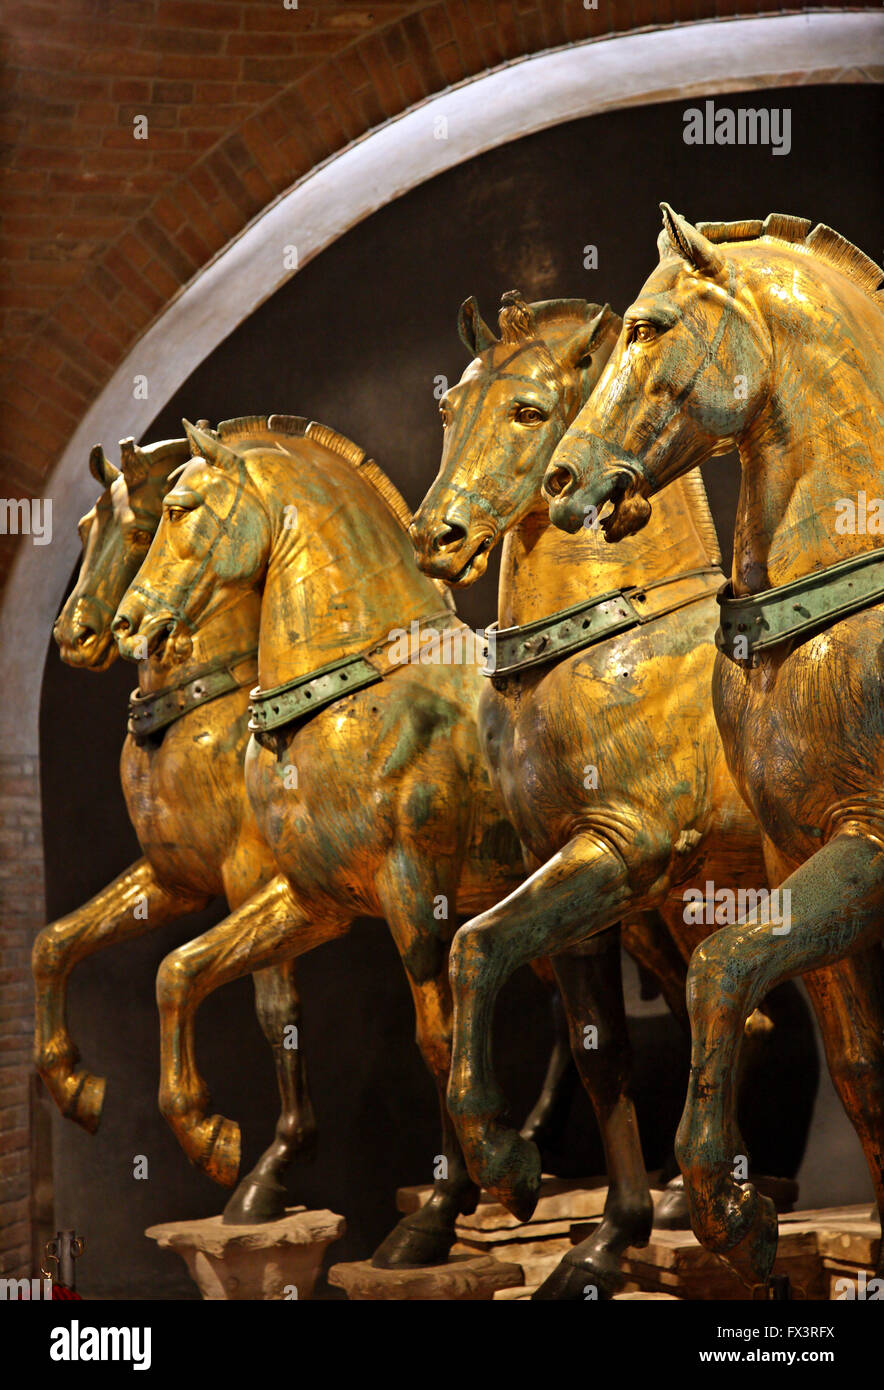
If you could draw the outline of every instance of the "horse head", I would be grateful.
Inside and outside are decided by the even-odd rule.
[[[169,479],[175,483],[165,496],[154,542],[117,609],[112,628],[121,654],[132,661],[148,658],[165,666],[186,660],[192,650],[192,635],[207,618],[235,602],[244,590],[254,587],[260,580],[268,549],[270,525],[260,497],[253,485],[243,456],[223,443],[215,433],[183,421],[192,456]]]
[[[474,297],[462,304],[458,324],[460,336],[473,358],[459,382],[445,393],[439,406],[445,433],[439,474],[415,515],[409,532],[421,570],[458,586],[470,585],[484,572],[490,551],[506,532],[540,503],[540,485],[546,463],[568,426],[591,393],[617,338],[621,321],[609,307],[563,299],[527,304],[516,290],[503,295],[499,317],[499,338],[483,322]]]
[[[96,503],[77,525],[84,552],[76,582],[54,626],[53,633],[65,663],[95,670],[105,669],[117,655],[111,627],[115,611],[150,547],[161,513],[162,499],[170,473],[189,455],[186,439],[168,440],[141,448],[130,437],[120,442],[120,468],[115,467],[107,458],[100,443],[91,450],[88,468],[103,490]]]

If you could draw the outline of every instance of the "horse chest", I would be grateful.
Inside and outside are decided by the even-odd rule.
[[[780,850],[798,863],[816,851],[847,808],[857,807],[884,829],[884,800],[880,792],[884,771],[884,707],[881,690],[879,649],[884,631],[884,617],[861,613],[808,640],[785,657],[770,658],[748,673],[720,655],[715,666],[713,685],[715,713],[731,774],[761,826]]]

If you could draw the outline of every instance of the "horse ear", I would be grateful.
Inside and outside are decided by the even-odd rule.
[[[89,468],[92,475],[104,488],[109,488],[113,482],[120,476],[119,472],[109,461],[104,453],[102,445],[97,443],[90,452],[89,459]]]
[[[674,254],[682,256],[700,273],[713,278],[724,269],[725,259],[712,243],[689,222],[673,210],[669,204],[664,202],[660,204],[663,215],[664,230],[657,242],[662,260],[666,254]]]
[[[122,471],[128,489],[131,493],[147,479],[149,471],[148,464],[133,438],[129,438],[120,441],[119,445]]]
[[[495,334],[488,328],[481,316],[475,296],[471,296],[461,305],[458,317],[458,330],[460,338],[472,356],[476,356],[499,341]]]
[[[610,340],[608,356],[619,333],[622,322],[606,303],[596,314],[577,330],[568,342],[566,353],[568,362],[577,369],[586,369],[590,364],[593,357],[601,348],[606,339]]]
[[[201,457],[209,464],[223,469],[238,465],[241,460],[237,453],[226,446],[212,433],[183,419],[182,424],[189,442],[192,457]]]

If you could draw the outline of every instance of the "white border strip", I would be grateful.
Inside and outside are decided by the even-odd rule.
[[[37,717],[43,666],[52,622],[79,549],[74,522],[94,501],[95,486],[85,468],[90,446],[101,440],[112,458],[118,438],[141,434],[200,362],[294,273],[284,268],[283,247],[296,244],[300,268],[375,210],[437,174],[486,151],[544,128],[607,110],[762,86],[780,86],[797,72],[802,82],[837,79],[838,72],[867,65],[872,54],[884,52],[884,15],[868,12],[818,13],[703,22],[593,40],[517,60],[431,98],[365,136],[310,173],[265,209],[181,291],[133,348],[83,418],[47,482],[45,495],[53,498],[53,543],[45,547],[21,543],[0,613],[0,643],[6,667],[0,722],[0,752],[33,754],[37,746]],[[133,400],[133,377],[148,377],[149,400]],[[436,136],[439,118],[447,122],[447,139]]]

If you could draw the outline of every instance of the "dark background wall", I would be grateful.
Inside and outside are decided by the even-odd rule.
[[[680,103],[589,118],[521,141],[450,171],[374,215],[306,267],[195,371],[144,437],[150,440],[180,434],[180,420],[274,411],[307,415],[331,424],[369,450],[416,507],[436,470],[441,445],[433,379],[457,380],[467,360],[454,329],[458,304],[474,292],[492,323],[501,291],[518,286],[528,299],[579,295],[624,309],[654,265],[661,197],[694,219],[757,217],[784,210],[829,223],[874,256],[880,254],[882,195],[873,157],[881,111],[877,89],[849,86],[750,94],[742,104],[792,108],[792,155],[779,159],[763,148],[685,147]],[[90,1242],[80,1279],[87,1292],[148,1297],[192,1295],[183,1267],[142,1238],[145,1225],[220,1211],[224,1194],[189,1166],[156,1110],[157,1040],[152,978],[164,954],[221,916],[221,906],[86,962],[71,980],[71,1025],[88,1065],[110,1080],[102,1127],[94,1139],[58,1120],[54,1146],[57,1220],[82,1230]],[[398,959],[382,923],[359,923],[346,939],[302,958],[303,1034],[321,1132],[317,1158],[295,1164],[290,1185],[294,1201],[341,1211],[350,1226],[333,1259],[365,1257],[393,1222],[396,1185],[429,1180],[437,1146],[433,1092],[413,1044],[411,1007]],[[116,777],[131,670],[119,664],[100,677],[67,669],[52,648],[48,655],[41,712],[41,756],[49,920],[84,901],[138,854]],[[250,982],[241,981],[209,999],[198,1016],[199,1059],[218,1110],[242,1122],[245,1172],[271,1135],[276,1111],[271,1061],[252,1011]],[[759,1168],[784,1172],[797,1165],[803,1114],[811,1100],[817,1062],[805,1019],[783,1034],[776,1063],[756,1082],[749,1148]],[[685,1053],[677,1028],[658,1006],[641,1005],[632,974],[627,978],[637,1062],[637,1092],[649,1165],[664,1162],[683,1097]],[[541,1078],[550,1037],[547,1003],[540,985],[525,971],[504,991],[499,1012],[500,1074],[517,1116],[529,1108]],[[870,1191],[859,1148],[824,1084],[802,1173],[803,1198],[814,1203],[864,1200]],[[562,1152],[547,1159],[563,1171],[598,1173],[602,1156],[583,1095],[575,1100]],[[737,485],[734,462],[718,460],[706,472],[724,550],[729,554]],[[495,571],[458,601],[464,617],[479,625],[495,616]],[[150,1160],[148,1181],[133,1179],[133,1159],[143,1153]],[[598,270],[582,266],[587,244],[598,246]]]

